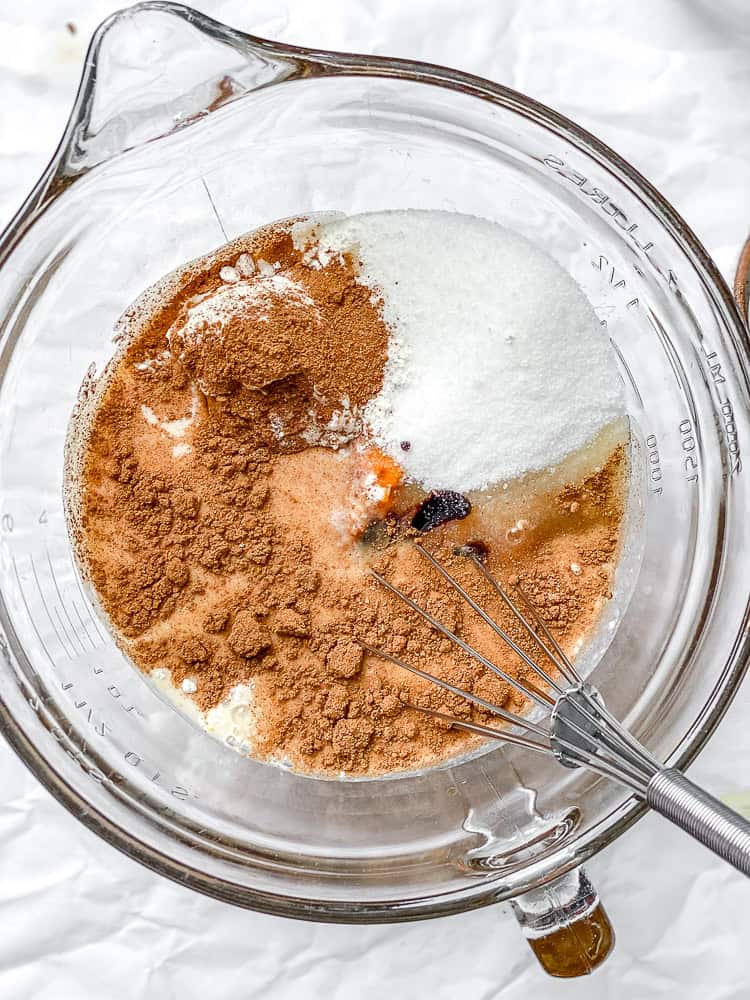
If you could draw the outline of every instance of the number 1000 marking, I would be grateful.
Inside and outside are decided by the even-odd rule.
[[[648,450],[649,476],[651,483],[651,492],[659,497],[663,494],[663,487],[661,484],[663,476],[657,438],[653,433],[646,437],[646,446]]]

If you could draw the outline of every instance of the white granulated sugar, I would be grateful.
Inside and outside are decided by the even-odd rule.
[[[383,297],[383,316],[391,331],[384,386],[363,414],[377,443],[404,468],[408,475],[428,489],[474,490],[554,466],[592,440],[604,426],[624,414],[622,387],[608,340],[588,300],[572,278],[551,257],[518,235],[480,218],[438,211],[399,211],[356,216],[320,227],[318,256],[321,262],[343,252],[357,252],[362,266],[359,280]],[[399,446],[405,440],[411,443],[407,452]]]

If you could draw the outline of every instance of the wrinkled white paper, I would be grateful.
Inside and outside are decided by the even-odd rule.
[[[497,907],[438,921],[399,926],[341,927],[300,923],[240,911],[189,892],[153,875],[100,841],[54,802],[6,748],[0,745],[0,997],[17,1000],[142,1000],[192,997],[357,1000],[470,998],[474,1000],[566,997],[625,1000],[740,1000],[750,993],[747,958],[750,923],[750,885],[665,823],[649,816],[588,866],[618,931],[617,952],[590,981],[554,982],[542,976],[509,915]],[[750,227],[750,12],[745,0],[631,0],[627,3],[547,0],[208,0],[198,5],[209,14],[258,34],[306,45],[411,57],[457,66],[526,92],[578,120],[636,165],[684,215],[731,281],[740,246]],[[41,171],[59,138],[72,100],[89,34],[122,0],[39,0],[0,9],[0,218],[5,224]],[[750,799],[750,683],[690,774],[721,796]]]

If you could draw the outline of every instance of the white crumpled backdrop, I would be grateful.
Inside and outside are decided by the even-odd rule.
[[[470,998],[474,1000],[566,997],[625,1000],[738,1000],[749,996],[750,885],[658,819],[650,816],[589,865],[618,932],[617,952],[590,981],[549,981],[538,970],[511,917],[497,907],[443,920],[396,926],[344,927],[299,923],[233,909],[160,879],[101,842],[53,801],[9,751],[0,745],[0,997],[9,1000],[162,1000],[189,997],[356,1000]],[[197,4],[207,13],[258,34],[306,45],[412,57],[456,66],[517,88],[573,117],[624,155],[672,201],[711,251],[728,281],[750,224],[750,5],[744,0],[598,0],[215,0]],[[0,4],[0,218],[7,221],[41,171],[56,144],[72,101],[88,38],[98,22],[118,6],[116,0],[44,0],[12,5]],[[720,795],[750,802],[750,682],[691,773]]]

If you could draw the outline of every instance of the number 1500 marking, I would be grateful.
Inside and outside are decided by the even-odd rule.
[[[681,446],[685,454],[684,463],[685,477],[688,482],[697,482],[699,478],[698,471],[699,466],[697,456],[693,454],[696,450],[696,440],[694,435],[692,422],[687,418],[682,420],[679,426],[679,431],[681,435]]]

